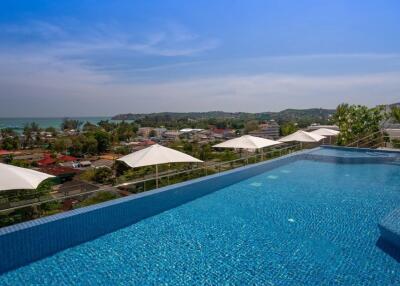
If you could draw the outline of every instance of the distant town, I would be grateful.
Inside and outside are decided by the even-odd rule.
[[[275,113],[230,113],[222,112],[133,114],[118,115],[109,120],[102,120],[96,123],[82,121],[75,119],[64,119],[59,127],[42,128],[35,122],[28,123],[21,131],[10,128],[2,128],[0,134],[0,161],[13,165],[37,170],[41,172],[56,176],[55,180],[46,181],[36,191],[18,191],[2,192],[0,196],[0,208],[11,211],[1,213],[0,222],[2,226],[91,204],[147,190],[154,188],[154,167],[130,168],[118,161],[120,157],[156,144],[166,146],[185,153],[206,162],[205,173],[197,172],[188,176],[187,171],[193,169],[193,165],[183,164],[171,164],[159,167],[161,176],[165,175],[168,179],[161,184],[169,184],[239,166],[250,161],[244,158],[253,155],[237,150],[212,148],[217,143],[246,134],[252,136],[274,140],[300,130],[311,131],[323,128],[338,129],[348,129],[347,122],[341,114],[358,118],[371,118],[371,122],[356,133],[345,134],[335,139],[339,145],[345,145],[355,140],[363,134],[370,134],[378,131],[386,115],[385,107],[369,108],[356,106],[342,105],[335,110],[319,109],[296,110],[290,109]],[[298,145],[284,144],[284,152],[279,148],[270,148],[265,158],[271,158],[298,150]],[[37,203],[40,208],[23,207]],[[225,162],[232,162],[224,166],[218,165]],[[169,176],[176,173],[181,175]],[[355,118],[353,125],[357,124]]]

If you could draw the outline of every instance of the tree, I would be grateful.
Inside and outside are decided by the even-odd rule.
[[[97,130],[93,135],[97,142],[97,147],[98,153],[101,153],[106,151],[110,148],[111,144],[111,140],[110,135],[106,132],[101,130]]]
[[[71,144],[68,148],[69,153],[74,156],[81,156],[83,152],[83,140],[84,142],[86,138],[83,136],[78,136],[76,137],[72,137],[71,140]]]
[[[110,183],[112,180],[113,173],[111,169],[106,167],[101,167],[103,168],[99,168],[95,169],[94,180],[94,181],[98,183],[105,184]]]
[[[19,140],[17,136],[16,137],[8,136],[3,139],[0,145],[2,149],[9,150],[15,150],[19,148]]]
[[[295,123],[291,122],[287,122],[283,124],[282,124],[280,128],[280,131],[282,136],[286,136],[295,132],[299,129],[297,125]]]
[[[397,123],[400,123],[400,107],[394,106],[393,106],[390,113],[391,118]]]
[[[342,104],[337,107],[336,112],[333,117],[334,122],[339,126],[340,132],[337,139],[339,145],[345,145],[360,139],[371,134],[375,133],[380,130],[380,124],[384,117],[381,107],[377,107],[369,109],[368,107],[359,105],[354,105]]]
[[[247,134],[252,131],[254,131],[258,129],[259,128],[258,123],[258,121],[256,120],[253,120],[246,122],[244,129],[244,132]]]
[[[56,137],[57,135],[57,130],[53,127],[48,127],[44,130],[47,132],[51,133],[53,137]]]
[[[72,143],[71,139],[67,138],[57,138],[54,143],[53,146],[54,151],[59,152],[65,152],[72,144]]]
[[[97,154],[98,150],[98,143],[96,139],[92,136],[88,137],[86,137],[84,142],[83,144],[83,148],[82,152],[85,154],[89,154],[94,155],[92,154]]]
[[[99,126],[105,130],[105,131],[109,132],[113,130],[115,127],[116,129],[116,124],[108,121],[109,120],[100,120],[102,121],[98,122],[98,126]]]
[[[205,144],[200,147],[199,155],[199,159],[205,161],[211,159],[212,155],[212,149],[210,144]]]
[[[23,143],[24,147],[31,147],[33,144],[34,139],[32,134],[33,132],[29,124],[26,124],[24,127],[23,131],[24,139]]]
[[[65,118],[67,119],[64,119],[61,125],[61,130],[78,130],[82,124],[82,122],[78,120],[71,119]]]
[[[93,131],[95,131],[98,127],[98,126],[88,121],[83,125],[83,126],[82,130],[86,132]]]

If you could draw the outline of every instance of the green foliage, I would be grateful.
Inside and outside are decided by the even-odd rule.
[[[10,164],[18,167],[28,168],[30,167],[30,163],[28,161],[24,160],[12,160],[8,163]]]
[[[291,122],[289,122],[282,124],[280,127],[280,132],[282,136],[286,136],[295,132],[299,129],[297,125],[295,123]]]
[[[79,204],[79,207],[83,207],[91,205],[96,204],[110,200],[118,198],[119,196],[114,193],[108,192],[99,192],[95,194],[95,195],[88,198],[83,201]]]
[[[335,123],[339,126],[340,132],[337,140],[339,145],[345,145],[355,141],[380,130],[380,124],[384,116],[382,112],[382,109],[378,107],[369,109],[369,108],[365,106],[356,105],[341,104],[337,108],[336,112],[333,117]]]
[[[317,122],[321,124],[330,124],[329,118],[334,112],[334,110],[315,108],[302,110],[294,109],[288,109],[278,112],[247,113],[239,112],[234,113],[217,111],[209,112],[172,113],[168,112],[147,114],[123,114],[115,116],[113,119],[118,120],[133,120],[142,126],[156,127],[163,126],[169,129],[180,129],[185,127],[206,129],[210,124],[222,128],[243,129],[245,123],[252,120],[262,121],[274,119],[280,124],[286,122],[294,122],[298,123],[299,127],[305,127],[313,123]]]
[[[19,139],[17,136],[15,137],[5,137],[2,141],[0,145],[1,148],[0,149],[10,150],[14,150],[18,149],[20,144]]]
[[[400,147],[400,140],[398,139],[394,139],[392,140],[391,141],[391,142],[394,148],[395,148],[399,149]]]
[[[92,168],[85,170],[82,174],[81,172],[80,177],[82,180],[104,184],[108,184],[113,182],[113,172],[110,168],[104,167],[100,167],[102,168],[95,168],[97,169]]]
[[[24,147],[33,147],[33,146],[41,143],[40,140],[40,133],[41,129],[40,129],[38,124],[34,122],[32,122],[30,123],[25,125],[23,131],[24,139],[23,143]]]
[[[66,150],[72,146],[72,139],[71,139],[67,137],[63,137],[61,138],[57,138],[52,145],[52,148],[54,151],[63,153],[67,151]]]
[[[238,156],[234,151],[226,149],[227,150],[225,150],[221,153],[220,153],[219,157],[221,161],[231,161],[239,158],[239,154]]]
[[[82,122],[78,120],[71,119],[65,118],[61,124],[61,127],[60,125],[61,130],[79,130],[79,129],[82,124]]]
[[[254,120],[250,120],[252,121],[249,121],[245,123],[244,132],[247,134],[252,131],[253,131],[257,130],[259,126],[258,121]]]
[[[98,126],[88,121],[83,125],[82,131],[83,130],[85,132],[94,131],[99,128],[98,127]]]
[[[111,145],[111,139],[110,135],[106,131],[98,130],[93,134],[93,136],[97,142],[97,149],[99,153],[105,152],[105,151],[109,150],[109,149]]]
[[[93,180],[98,183],[105,184],[111,183],[112,181],[113,175],[113,171],[109,168],[103,167],[101,168],[96,168],[94,174]]]
[[[391,111],[390,115],[393,120],[397,123],[400,123],[400,107],[394,106],[391,109]]]
[[[83,180],[91,182],[91,181],[95,181],[95,169],[91,168],[90,168],[86,170],[80,174],[80,178]]]
[[[198,158],[203,161],[205,161],[210,160],[213,156],[213,150],[211,146],[211,144],[200,145],[199,155]]]
[[[119,146],[121,147],[117,147],[115,150],[115,153],[123,155],[126,155],[130,153],[130,149],[126,146]]]
[[[53,137],[57,136],[57,130],[53,127],[48,127],[44,130],[47,132],[51,133]]]

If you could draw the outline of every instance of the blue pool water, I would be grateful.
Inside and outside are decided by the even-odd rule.
[[[218,284],[243,285],[400,285],[400,263],[376,246],[379,235],[377,224],[386,214],[400,205],[400,166],[377,164],[336,164],[301,160],[280,167],[225,188],[213,193],[97,239],[63,251],[0,276],[0,285],[113,285],[117,284],[134,285],[214,285]]]
[[[398,157],[400,158],[400,153],[392,152],[367,151],[360,149],[349,150],[349,149],[345,150],[338,148],[319,148],[315,150],[310,152],[310,154],[311,154],[340,157],[364,158],[379,157],[387,158]]]

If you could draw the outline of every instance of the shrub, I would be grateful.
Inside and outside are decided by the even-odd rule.
[[[120,197],[114,193],[108,192],[102,191],[104,192],[99,192],[93,196],[90,197],[81,202],[78,206],[81,207],[87,206],[103,202],[114,199]]]

